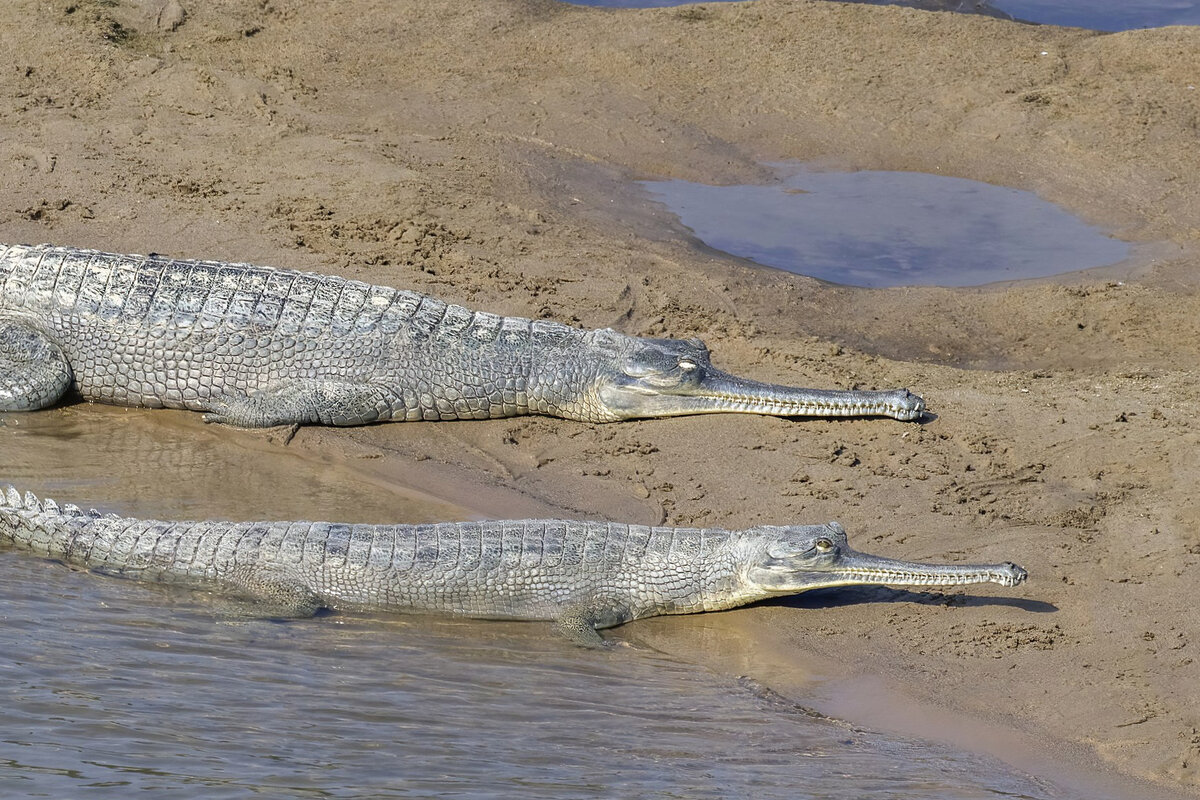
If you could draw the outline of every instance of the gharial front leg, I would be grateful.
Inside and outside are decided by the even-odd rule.
[[[14,319],[0,319],[0,411],[27,411],[48,407],[60,399],[72,384],[73,374],[69,363],[63,351],[47,337],[28,325]]]
[[[212,423],[221,423],[244,428],[257,428],[291,424],[318,424],[338,426],[352,426],[393,419],[394,393],[386,387],[370,383],[331,379],[298,379],[278,380],[250,394],[226,394],[211,398],[204,403],[207,411],[203,420]]]
[[[612,647],[613,643],[606,640],[599,634],[598,629],[615,626],[628,621],[633,617],[624,603],[616,599],[599,596],[578,601],[565,607],[555,619],[555,626],[559,633],[574,644],[591,649]]]

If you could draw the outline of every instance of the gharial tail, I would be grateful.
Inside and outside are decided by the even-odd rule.
[[[72,504],[66,504],[60,507],[56,502],[48,498],[39,500],[31,491],[23,495],[12,485],[2,485],[0,489],[0,542],[5,540],[42,554],[49,554],[55,551],[54,541],[69,536],[63,518],[97,518],[101,516],[96,510],[85,511]]]
[[[23,496],[13,485],[3,483],[0,487],[0,511],[21,512],[32,514],[50,514],[66,516],[99,516],[99,512],[94,511],[86,512],[72,504],[67,504],[61,507],[52,499],[39,499],[34,493],[26,491]]]

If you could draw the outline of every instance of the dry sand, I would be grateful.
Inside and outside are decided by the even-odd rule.
[[[850,687],[874,679],[923,706],[1021,733],[1050,759],[1085,759],[1185,794],[1200,790],[1200,622],[1195,611],[1200,551],[1197,250],[1200,237],[1200,28],[1173,28],[1108,35],[899,8],[780,0],[635,11],[588,10],[545,1],[238,0],[21,0],[0,5],[0,239],[299,266],[430,292],[478,308],[645,334],[705,337],[719,365],[756,378],[804,385],[914,388],[937,416],[926,424],[720,416],[597,426],[542,419],[302,431],[291,446],[372,456],[371,469],[482,496],[507,496],[503,515],[530,509],[635,522],[722,525],[841,519],[860,548],[905,559],[1017,560],[1033,575],[1025,586],[939,594],[863,590],[706,617],[638,622],[621,634],[722,665],[769,664],[773,681],[804,683],[799,664],[831,664]],[[976,290],[851,290],[748,265],[706,250],[630,187],[630,179],[660,176],[720,183],[766,179],[762,163],[784,159],[954,175],[1035,191],[1141,245],[1135,260],[1108,274]],[[830,688],[831,705],[865,694]]]

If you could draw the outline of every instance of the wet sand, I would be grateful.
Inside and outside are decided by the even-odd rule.
[[[899,8],[770,0],[634,12],[571,7],[538,0],[472,4],[222,0],[207,4],[85,1],[0,7],[0,238],[311,268],[424,291],[478,308],[648,335],[702,336],[720,365],[758,379],[837,387],[913,387],[937,417],[922,425],[882,421],[823,422],[728,416],[596,426],[542,419],[301,431],[289,446],[323,459],[353,455],[379,480],[404,475],[405,485],[466,507],[491,497],[493,516],[552,512],[633,522],[741,526],[762,522],[842,520],[859,548],[910,560],[1016,560],[1032,572],[1027,585],[940,594],[873,591],[723,614],[770,663],[832,663],[845,681],[867,676],[956,718],[1020,732],[1051,752],[1188,795],[1200,789],[1196,590],[1200,545],[1197,364],[1200,303],[1196,290],[1200,187],[1200,28],[1174,28],[1107,35]],[[766,180],[765,163],[790,158],[834,167],[927,171],[1032,190],[1140,245],[1133,261],[1106,273],[981,289],[848,290],[734,261],[701,247],[630,182],[670,177],[718,183]],[[626,633],[651,645],[710,623],[682,618],[634,624]],[[723,662],[720,636],[682,645],[696,659]],[[221,433],[281,448],[277,433]],[[357,502],[331,499],[330,516],[349,516]]]

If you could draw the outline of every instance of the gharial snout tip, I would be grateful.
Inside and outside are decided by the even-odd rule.
[[[1014,586],[1018,585],[1027,579],[1029,573],[1025,569],[1011,562],[1005,562],[1004,566],[1006,573],[1002,580],[1002,584],[1006,586]]]
[[[900,395],[900,399],[897,405],[896,418],[902,421],[910,421],[918,419],[923,416],[926,408],[926,403],[922,397],[913,393],[907,389],[899,390]]]

